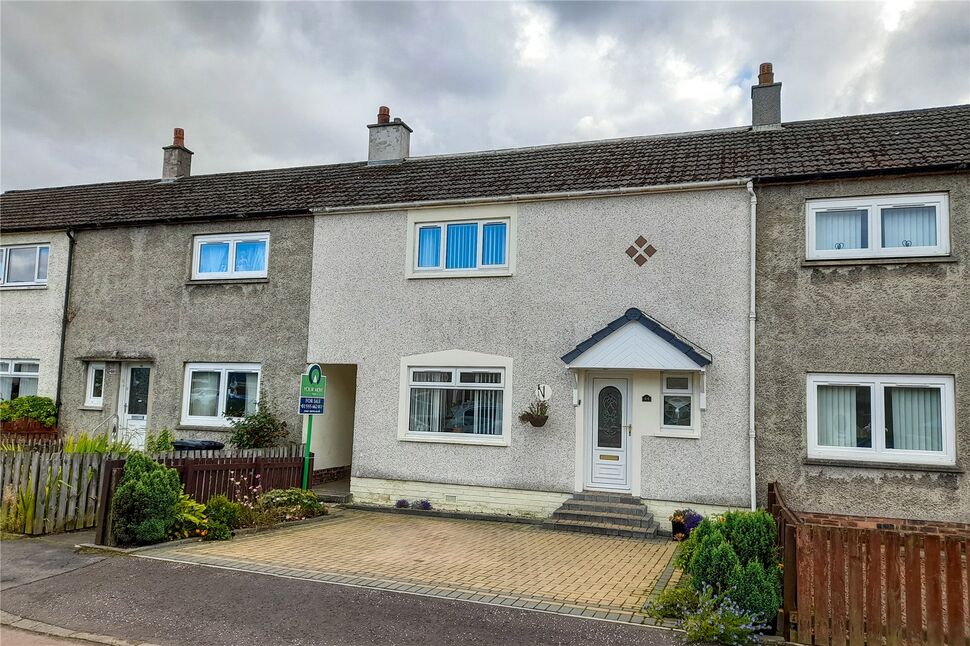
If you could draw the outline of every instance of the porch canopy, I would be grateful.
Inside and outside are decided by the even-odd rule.
[[[678,371],[702,371],[712,360],[709,354],[671,331],[636,308],[630,308],[622,316],[595,333],[561,358],[569,368],[616,369],[636,369]]]

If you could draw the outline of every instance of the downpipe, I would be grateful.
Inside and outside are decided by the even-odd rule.
[[[749,424],[748,432],[749,448],[750,506],[751,511],[757,510],[756,463],[755,392],[755,340],[756,306],[755,290],[756,282],[756,233],[757,211],[757,198],[753,188],[753,181],[747,181],[746,188],[750,196],[749,268],[749,313],[748,317],[749,327]]]
[[[65,287],[62,312],[61,333],[59,348],[58,364],[56,368],[58,372],[55,396],[55,404],[59,415],[62,404],[61,400],[64,366],[65,340],[69,319],[69,307],[74,248],[76,244],[76,231],[72,228],[66,232],[68,239],[68,250],[66,262]]]

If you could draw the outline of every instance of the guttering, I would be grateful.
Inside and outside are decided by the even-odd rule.
[[[735,179],[635,187],[624,187],[578,191],[567,191],[529,194],[512,194],[496,196],[444,199],[362,205],[310,208],[313,214],[330,214],[383,211],[441,207],[482,205],[513,202],[518,203],[633,195],[652,193],[677,192],[705,190],[742,186],[750,181],[746,178]]]
[[[748,430],[749,450],[750,508],[753,511],[757,509],[756,465],[755,391],[755,357],[756,298],[755,294],[756,280],[756,247],[757,197],[753,188],[753,181],[748,181],[745,186],[750,196],[749,269],[749,363],[749,426]]]
[[[56,388],[56,395],[55,402],[59,414],[62,405],[61,398],[64,366],[65,340],[68,323],[69,321],[68,312],[71,284],[71,279],[74,248],[76,244],[75,230],[72,228],[67,230],[66,234],[69,240],[66,267],[65,288],[62,312],[62,322],[59,349],[59,355],[57,367],[58,373],[58,380]]]

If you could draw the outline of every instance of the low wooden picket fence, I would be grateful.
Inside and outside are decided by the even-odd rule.
[[[102,465],[110,456],[95,454],[75,454],[28,452],[5,452],[0,459],[0,478],[3,493],[1,514],[4,530],[34,535],[88,528],[95,525],[97,504],[100,490]]]
[[[124,465],[124,455],[62,453],[63,440],[50,440],[39,444],[31,443],[26,450],[0,452],[0,490],[2,497],[0,508],[0,524],[4,530],[32,535],[55,533],[96,527],[100,517],[98,507],[102,492],[106,462]],[[270,479],[263,489],[301,485],[304,444],[294,444],[261,449],[246,449],[175,451],[152,455],[154,459],[167,462],[185,460],[209,460],[213,464],[228,463],[239,464],[249,467],[237,472],[250,478],[254,476],[253,461],[257,459],[286,460],[299,466],[295,484],[277,484],[294,482],[294,476],[289,471],[282,477],[280,468],[272,468],[262,477]],[[194,475],[186,492],[202,502],[215,493],[217,477],[206,475]],[[213,469],[209,467],[196,467],[190,474]]]
[[[224,495],[234,501],[239,495],[251,495],[249,488],[259,485],[262,491],[302,486],[303,455],[292,455],[285,457],[248,456],[197,458],[156,458],[160,463],[177,470],[185,492],[198,502],[205,503],[213,496]],[[105,463],[102,472],[98,510],[96,544],[113,545],[114,539],[111,530],[111,500],[120,481],[124,468],[125,460],[110,460]]]
[[[805,522],[785,506],[776,483],[769,486],[769,509],[779,526],[779,544],[784,564],[784,601],[779,624],[780,633],[787,641],[818,646],[921,644],[963,646],[970,644],[970,535],[942,535],[894,529],[878,529],[834,526]]]

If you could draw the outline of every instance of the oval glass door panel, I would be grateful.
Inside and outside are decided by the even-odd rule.
[[[597,433],[597,447],[619,449],[622,445],[623,406],[622,395],[619,389],[613,386],[608,386],[601,389],[598,396]]]

